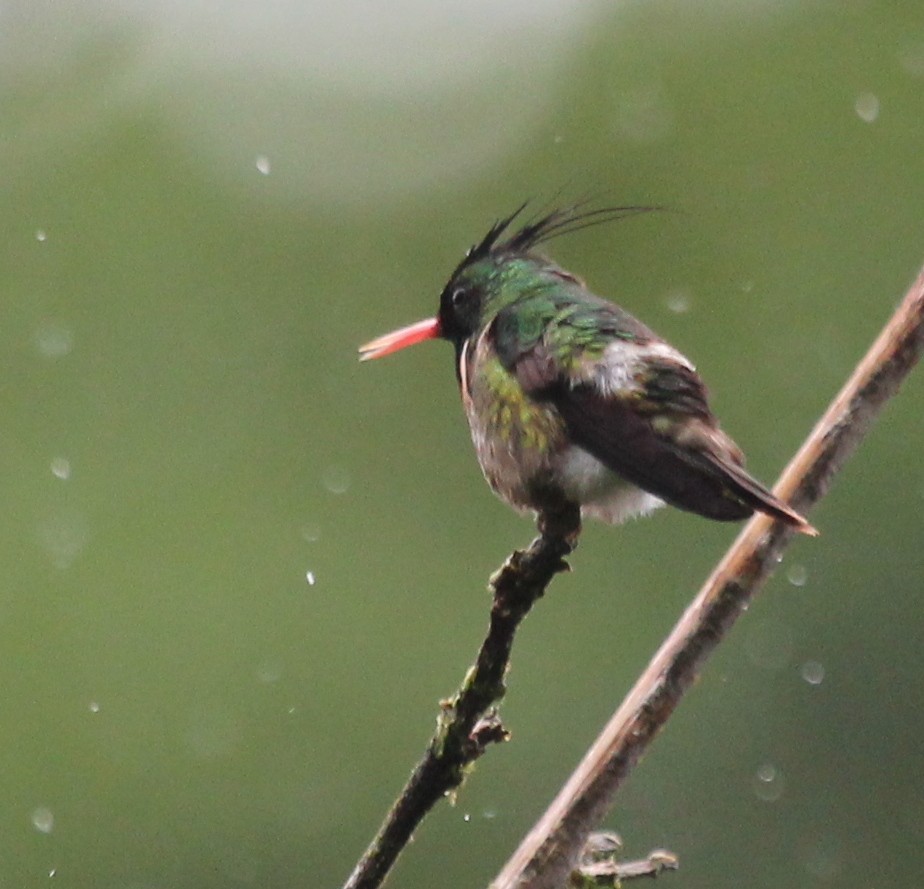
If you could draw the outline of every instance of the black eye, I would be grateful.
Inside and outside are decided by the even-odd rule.
[[[465,301],[466,295],[466,291],[462,288],[456,288],[451,295],[451,302],[454,307],[458,308]]]

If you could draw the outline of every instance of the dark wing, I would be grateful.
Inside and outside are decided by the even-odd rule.
[[[664,440],[673,457],[665,460],[665,468],[676,469],[675,461],[687,464],[698,477],[681,473],[677,475],[680,498],[674,493],[665,494],[663,498],[677,506],[717,519],[745,517],[755,510],[766,513],[809,534],[818,533],[800,514],[784,503],[745,470],[743,452],[719,426],[708,405],[706,389],[697,374],[689,366],[666,360],[648,360],[639,381],[643,386],[643,394],[639,400],[643,413],[650,411],[653,417],[652,426],[656,435]]]
[[[717,423],[708,406],[705,388],[693,370],[672,361],[648,361],[641,377],[642,392],[630,397],[606,396],[593,386],[585,385],[555,391],[551,398],[563,417],[574,441],[622,476],[675,506],[717,520],[737,520],[749,517],[756,509],[810,534],[818,533],[801,515],[780,500],[744,469],[742,452]]]
[[[676,411],[677,403],[666,406],[644,394],[626,395],[605,395],[588,383],[551,392],[551,399],[562,416],[574,441],[624,478],[673,505],[718,520],[744,519],[752,514],[754,506],[736,494],[735,486],[729,485],[729,468],[740,455],[724,434],[712,427],[701,386],[685,386],[679,378],[675,395],[683,409]]]

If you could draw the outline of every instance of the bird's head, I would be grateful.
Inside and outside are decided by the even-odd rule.
[[[509,216],[496,222],[482,239],[470,249],[453,272],[442,291],[437,315],[382,336],[360,347],[360,360],[372,360],[425,340],[440,338],[451,341],[459,352],[463,343],[491,320],[497,312],[523,295],[547,284],[576,279],[536,252],[537,247],[552,238],[588,227],[654,209],[650,207],[613,207],[588,210],[581,204],[555,210],[511,232],[511,226],[527,207],[525,203]]]

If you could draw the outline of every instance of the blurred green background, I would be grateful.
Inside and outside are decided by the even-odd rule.
[[[547,203],[590,194],[609,202],[665,204],[672,211],[590,230],[551,245],[553,256],[652,325],[698,363],[725,426],[747,451],[753,472],[772,482],[885,321],[924,260],[924,15],[919,2],[607,2],[457,3],[16,2],[2,8],[0,451],[3,496],[0,604],[0,888],[62,885],[78,889],[339,886],[429,738],[439,698],[456,688],[480,641],[489,605],[485,578],[533,529],[492,497],[479,474],[458,400],[448,345],[429,345],[365,367],[355,361],[359,342],[433,312],[442,283],[470,243],[526,197]],[[682,858],[665,887],[919,886],[924,855],[924,781],[921,630],[924,380],[913,375],[813,517],[823,536],[794,543],[777,575],[722,647],[621,795],[608,825],[622,832],[630,858],[665,845]],[[571,575],[559,579],[520,632],[504,717],[515,738],[483,759],[454,806],[438,807],[393,875],[394,887],[485,886],[541,812],[737,530],[669,510],[621,529],[588,526]]]

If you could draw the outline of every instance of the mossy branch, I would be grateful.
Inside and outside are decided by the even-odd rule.
[[[525,551],[515,551],[491,580],[493,599],[488,632],[475,661],[455,695],[442,702],[436,730],[424,754],[367,850],[344,885],[344,889],[375,889],[380,886],[415,829],[435,803],[461,785],[468,770],[490,744],[506,740],[507,734],[494,708],[506,692],[504,682],[516,630],[537,599],[541,597],[554,575],[569,568],[564,559],[574,548],[580,531],[580,515],[576,508],[541,516],[539,523],[540,534]]]

